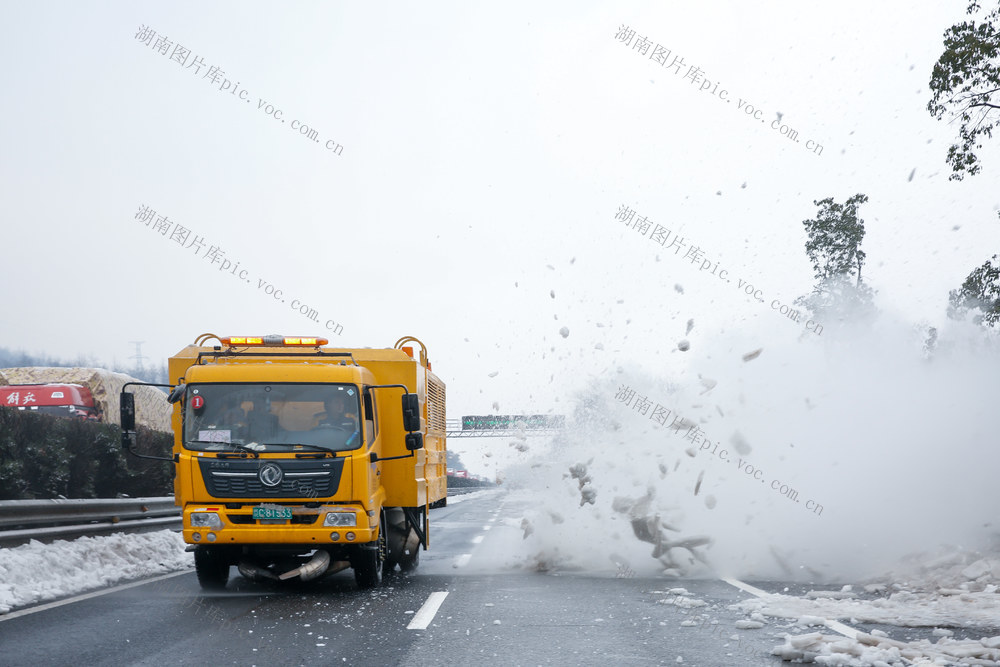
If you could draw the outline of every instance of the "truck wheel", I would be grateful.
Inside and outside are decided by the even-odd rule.
[[[207,547],[199,547],[194,551],[196,573],[200,586],[206,590],[223,590],[228,582],[230,566],[229,562],[220,554]]]
[[[386,544],[384,524],[380,528],[379,539],[375,542],[361,546],[356,550],[351,561],[358,587],[362,589],[367,589],[379,586],[382,581],[382,574]]]

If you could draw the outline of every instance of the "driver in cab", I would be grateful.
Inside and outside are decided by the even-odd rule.
[[[327,426],[338,427],[349,432],[357,431],[357,420],[353,415],[347,412],[348,404],[348,397],[343,393],[338,392],[324,401],[325,412],[320,415],[318,426],[320,427]]]

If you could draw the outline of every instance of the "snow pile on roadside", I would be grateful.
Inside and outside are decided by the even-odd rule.
[[[997,627],[1000,623],[1000,594],[994,592],[968,592],[956,594],[897,592],[887,599],[811,599],[778,594],[772,594],[763,599],[755,598],[738,603],[732,607],[748,612],[758,612],[766,616],[801,621],[806,624],[809,619],[835,619],[855,623],[885,624],[906,627],[947,627],[962,626]]]
[[[467,500],[483,498],[499,492],[499,489],[493,488],[488,488],[481,491],[475,491],[459,495],[452,496],[448,496],[447,503],[450,506]]]
[[[838,635],[827,635],[818,632],[787,637],[785,644],[775,649],[774,654],[785,660],[845,667],[881,667],[909,665],[946,665],[957,664],[993,667],[1000,665],[1000,636],[978,640],[954,640],[943,636],[936,644],[926,640],[899,642],[880,635],[859,633],[854,640]]]
[[[48,545],[35,541],[17,547],[0,549],[0,613],[7,613],[13,609],[112,585],[125,581],[191,568],[194,564],[191,555],[184,552],[185,545],[180,534],[169,529],[155,532],[79,538],[71,541],[58,540]]]
[[[802,597],[774,594],[730,605],[730,609],[744,611],[756,619],[767,617],[790,620],[794,629],[804,632],[809,626],[824,625],[827,620],[841,620],[852,624],[869,623],[909,627],[933,627],[938,640],[895,641],[877,629],[870,633],[858,632],[854,638],[818,632],[785,635],[785,643],[774,648],[774,654],[788,660],[855,667],[913,664],[959,664],[1000,666],[1000,546],[986,554],[956,549],[945,553],[911,555],[894,571],[875,581],[892,583],[869,583],[857,592],[853,586],[845,586],[839,591],[812,590]],[[963,638],[957,638],[947,627],[959,627]],[[870,599],[871,594],[888,594],[885,598]]]
[[[873,581],[894,581],[889,586],[884,583],[868,583],[858,592],[850,585],[839,591],[811,591],[802,597],[774,594],[733,604],[731,608],[778,618],[792,619],[815,618],[837,619],[857,623],[877,623],[908,627],[943,627],[972,626],[995,629],[1000,628],[1000,545],[989,553],[957,550],[933,555],[924,554],[908,557],[899,569]],[[869,600],[870,594],[883,595],[888,596]]]

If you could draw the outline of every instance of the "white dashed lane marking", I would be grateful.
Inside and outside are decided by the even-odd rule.
[[[722,578],[723,581],[737,588],[763,599],[766,599],[771,595],[763,590],[746,583],[733,578]],[[835,631],[851,639],[856,639],[859,631],[835,620],[825,619],[826,626]]]
[[[423,630],[427,628],[432,621],[444,600],[448,596],[448,592],[433,592],[421,608],[417,612],[407,627],[407,629],[416,630]]]

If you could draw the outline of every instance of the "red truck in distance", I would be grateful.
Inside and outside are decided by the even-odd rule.
[[[93,397],[89,389],[81,385],[71,384],[21,384],[0,386],[0,406],[21,410],[25,410],[64,417],[75,418],[90,421],[100,421],[101,415],[95,405]]]

